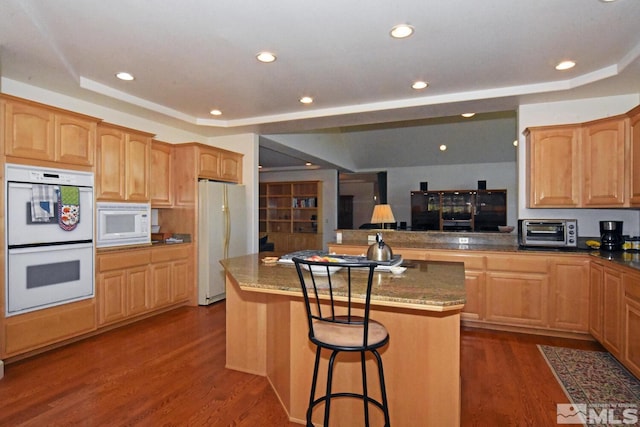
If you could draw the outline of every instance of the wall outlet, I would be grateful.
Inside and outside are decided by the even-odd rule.
[[[458,241],[460,245],[461,244],[468,244],[469,242],[469,238],[467,237],[459,237]]]
[[[370,243],[371,244],[376,242],[376,235],[368,235],[368,243]]]

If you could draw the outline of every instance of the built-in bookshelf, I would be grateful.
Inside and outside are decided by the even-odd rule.
[[[259,183],[259,226],[260,236],[269,235],[269,240],[274,242],[276,251],[286,252],[303,249],[317,249],[319,238],[322,234],[322,218],[321,181],[302,181],[300,182],[277,182]]]

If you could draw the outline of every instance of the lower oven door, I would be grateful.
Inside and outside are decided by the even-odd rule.
[[[10,316],[80,300],[94,297],[94,256],[93,243],[67,244],[9,249],[8,254],[6,285],[6,315]]]

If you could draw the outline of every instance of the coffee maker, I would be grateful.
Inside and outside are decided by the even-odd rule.
[[[623,239],[623,221],[600,221],[600,226],[601,244],[600,249],[607,251],[617,251],[622,249]]]

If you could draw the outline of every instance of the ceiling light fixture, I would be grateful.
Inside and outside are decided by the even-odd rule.
[[[443,144],[439,146],[440,151],[445,151],[447,150],[447,146],[444,144]]]
[[[424,89],[428,87],[428,83],[423,81],[417,81],[412,84],[412,88],[416,90],[419,90]]]
[[[218,116],[222,115],[222,111],[217,109],[212,109],[210,112],[210,114],[214,116]]]
[[[261,62],[266,63],[270,63],[275,62],[277,58],[276,57],[273,53],[265,51],[261,52],[260,52],[256,55],[256,59]]]
[[[519,143],[518,140],[514,140],[513,142],[513,146],[516,147],[518,147]]]
[[[312,166],[312,163],[310,162],[306,162],[305,165],[308,166]]]
[[[304,104],[309,104],[313,103],[313,98],[309,96],[304,96],[300,98],[299,101],[300,102]]]
[[[121,80],[127,81],[131,81],[134,80],[134,76],[131,74],[127,72],[118,72],[117,74],[116,72],[116,77]]]
[[[390,32],[390,36],[397,39],[401,39],[406,38],[410,36],[414,33],[414,29],[411,25],[405,24],[400,24],[393,27]]]
[[[575,62],[570,60],[566,60],[561,62],[556,65],[555,69],[560,71],[567,70],[573,68],[576,64]]]
[[[462,113],[461,116],[467,118],[473,117],[476,113]]]

